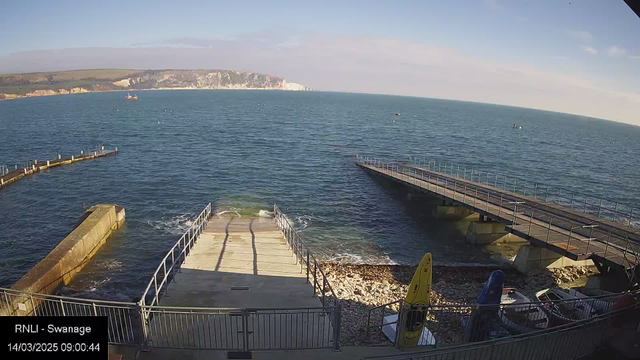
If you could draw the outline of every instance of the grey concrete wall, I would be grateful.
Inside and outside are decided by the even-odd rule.
[[[52,294],[59,286],[69,283],[112,233],[116,229],[124,222],[125,212],[123,208],[114,204],[99,204],[94,206],[85,213],[86,218],[45,257],[12,286],[11,289],[33,293]],[[33,305],[30,303],[27,309],[16,315],[25,315],[30,313]]]
[[[468,217],[476,213],[464,207],[453,205],[437,205],[433,211],[433,216],[439,219],[454,220],[460,220]]]
[[[470,223],[467,231],[466,238],[471,244],[480,245],[490,244],[495,242],[506,243],[520,243],[525,244],[529,242],[509,232],[505,229],[504,224],[498,222],[488,221],[475,221]]]
[[[589,259],[587,260],[575,261],[547,249],[528,245],[524,245],[519,248],[514,264],[518,271],[525,273],[532,269],[557,268],[568,266],[594,266],[593,261]]]

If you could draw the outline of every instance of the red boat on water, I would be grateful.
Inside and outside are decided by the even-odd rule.
[[[134,95],[132,96],[128,93],[126,97],[124,98],[127,100],[138,100],[138,99],[137,95]]]

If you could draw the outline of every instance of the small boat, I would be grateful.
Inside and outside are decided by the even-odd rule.
[[[574,287],[570,289],[569,294],[577,298],[582,299],[592,307],[595,314],[601,314],[606,312],[610,310],[615,302],[618,298],[615,293],[607,291],[594,288],[578,287]]]
[[[544,329],[549,326],[549,319],[547,315],[536,303],[532,303],[530,299],[521,293],[512,288],[504,288],[501,299],[501,308],[498,312],[503,327],[513,334],[517,334],[535,331]]]
[[[593,309],[587,302],[583,301],[572,295],[558,288],[548,288],[540,291],[536,293],[536,298],[542,303],[542,307],[549,316],[554,326],[555,325],[560,325],[581,320],[586,319],[594,315]]]
[[[138,100],[138,99],[137,95],[133,95],[132,97],[129,92],[125,98],[127,100]]]
[[[395,113],[395,116],[399,116],[402,114],[399,113]]]
[[[395,342],[396,334],[396,326],[398,318],[398,314],[392,314],[384,317],[382,331],[384,334],[392,343]],[[416,345],[419,346],[436,346],[436,340],[433,334],[425,327],[423,327],[421,335]]]

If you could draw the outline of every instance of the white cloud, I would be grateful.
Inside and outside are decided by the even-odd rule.
[[[137,68],[235,69],[277,75],[319,90],[395,94],[493,103],[572,113],[639,124],[637,115],[640,111],[640,93],[611,89],[596,85],[584,76],[568,71],[552,70],[525,63],[498,61],[481,58],[456,49],[408,41],[360,36],[304,36],[297,41],[282,47],[242,40],[210,41],[203,39],[181,39],[182,43],[208,45],[199,47],[172,47],[86,48],[36,51],[0,56],[0,73],[92,68]]]
[[[595,55],[599,52],[594,48],[590,46],[582,46],[583,50],[590,54]]]
[[[640,60],[640,56],[634,55],[629,55],[629,58],[635,60]]]
[[[593,36],[588,32],[584,31],[574,31],[572,30],[568,32],[569,36],[574,39],[580,41],[584,43],[589,43],[593,40]]]
[[[608,48],[607,52],[609,56],[619,56],[623,55],[627,53],[627,50],[616,45],[613,45]]]

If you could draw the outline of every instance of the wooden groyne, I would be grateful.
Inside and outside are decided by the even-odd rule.
[[[104,146],[103,146],[93,151],[81,151],[79,155],[73,155],[67,158],[63,158],[61,155],[57,155],[57,159],[41,161],[35,160],[31,161],[26,165],[22,167],[15,166],[13,170],[5,166],[0,166],[0,188],[10,184],[26,176],[34,174],[40,171],[46,170],[50,168],[69,164],[80,161],[98,158],[117,154],[118,150],[116,146],[113,150],[105,150]]]

